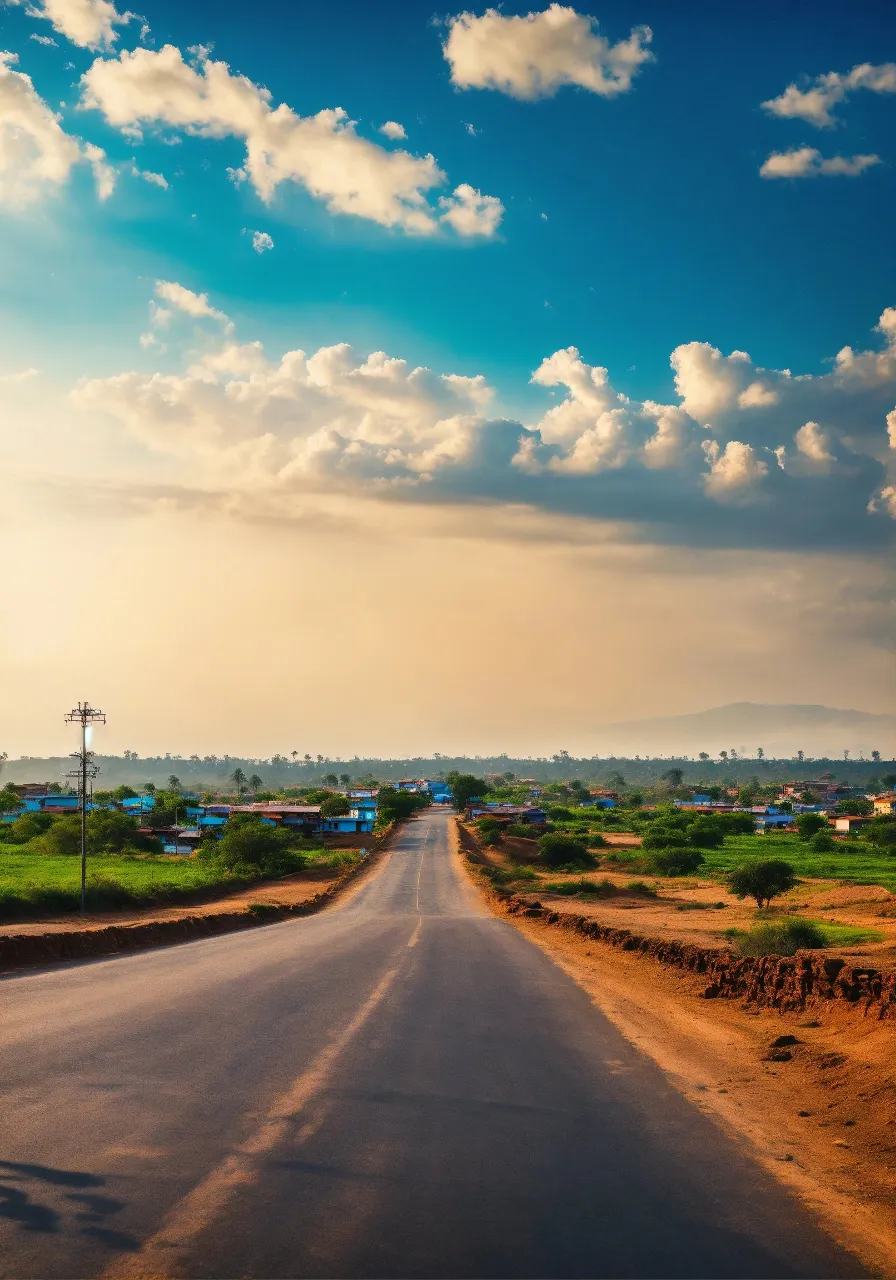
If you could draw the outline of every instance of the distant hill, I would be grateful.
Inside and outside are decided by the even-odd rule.
[[[688,714],[613,723],[595,728],[595,751],[602,753],[653,755],[696,755],[703,750],[716,758],[721,750],[736,750],[739,756],[755,757],[760,746],[769,758],[788,758],[801,750],[809,757],[842,758],[845,750],[854,758],[867,757],[876,749],[887,760],[896,756],[896,716],[804,704],[763,704],[739,702]]]

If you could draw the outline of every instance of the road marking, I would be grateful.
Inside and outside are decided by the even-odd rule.
[[[323,1048],[309,1066],[274,1103],[257,1130],[192,1189],[168,1214],[160,1230],[144,1242],[139,1252],[119,1260],[103,1273],[105,1280],[158,1280],[175,1277],[183,1272],[188,1248],[221,1214],[236,1191],[252,1183],[258,1175],[257,1161],[286,1138],[298,1114],[324,1086],[337,1060],[386,996],[399,971],[400,964],[388,971],[357,1013],[339,1035]],[[407,946],[415,946],[422,927],[421,918]]]
[[[420,895],[421,879],[427,842],[430,832],[428,825],[422,842],[420,859],[416,887],[416,910],[420,912]]]

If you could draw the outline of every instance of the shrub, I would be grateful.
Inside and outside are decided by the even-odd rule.
[[[201,857],[214,861],[218,866],[234,875],[252,877],[281,874],[300,869],[305,865],[305,856],[295,846],[294,837],[288,831],[263,822],[261,818],[247,814],[232,815],[225,825],[223,835],[215,842],[202,843],[199,852]]]
[[[714,816],[704,816],[696,819],[687,829],[687,839],[694,847],[712,849],[719,848],[723,843],[726,833],[724,825],[718,822]]]
[[[688,849],[689,841],[683,831],[667,827],[652,826],[643,837],[642,847],[646,852],[669,849]]]
[[[742,956],[756,956],[775,955],[790,956],[802,949],[816,949],[825,946],[825,938],[820,929],[809,921],[789,919],[776,922],[761,923],[753,927],[749,933],[740,938],[736,946],[737,952]]]
[[[800,836],[803,840],[808,840],[817,833],[828,827],[827,819],[823,815],[816,813],[803,813],[796,820],[796,826]]]
[[[891,851],[896,852],[896,819],[884,816],[874,819],[866,825],[863,835],[865,839],[877,847]]]
[[[564,865],[579,866],[588,866],[593,865],[594,860],[588,853],[584,844],[573,837],[557,833],[543,835],[539,841],[539,855],[548,866],[556,868]]]
[[[540,837],[541,831],[538,825],[534,824],[520,822],[518,823],[509,824],[506,829],[506,834],[516,838],[534,840]]]
[[[587,844],[589,848],[602,848],[607,846],[607,841],[600,833],[594,832],[587,837]]]
[[[3,839],[9,843],[20,844],[26,843],[38,836],[44,835],[53,825],[56,820],[54,815],[36,812],[29,812],[23,814],[8,825],[4,824],[2,831]]]
[[[655,849],[651,852],[648,860],[651,870],[659,874],[669,876],[681,876],[693,873],[705,860],[703,854],[697,849],[685,847],[668,846],[664,848]]]
[[[479,836],[483,844],[490,846],[499,845],[502,841],[502,828],[500,823],[494,818],[481,818],[475,824]]]
[[[835,842],[833,837],[828,831],[818,831],[808,842],[810,848],[815,852],[829,852],[835,848]]]
[[[571,820],[575,816],[569,808],[558,805],[549,805],[546,809],[547,816],[555,821],[564,821]]]
[[[756,860],[736,868],[727,876],[729,891],[740,898],[753,897],[760,908],[769,904],[772,898],[790,890],[795,882],[795,871],[792,865],[781,859]]]

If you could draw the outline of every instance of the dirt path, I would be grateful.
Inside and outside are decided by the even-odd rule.
[[[586,992],[628,1039],[658,1063],[678,1089],[746,1146],[754,1158],[795,1191],[821,1216],[832,1236],[860,1255],[875,1273],[896,1278],[896,1084],[893,1071],[896,1025],[864,1018],[853,1008],[835,1008],[792,1014],[746,1008],[738,1002],[701,1000],[701,978],[518,914],[506,918],[554,959]],[[797,1038],[788,1061],[768,1060],[773,1042],[783,1034]],[[462,859],[480,891],[496,914],[505,914],[500,900]]]

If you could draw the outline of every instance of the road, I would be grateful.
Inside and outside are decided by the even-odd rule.
[[[0,1274],[10,1277],[730,1277],[853,1276],[865,1273],[822,1232],[800,1205],[681,1094],[603,1017],[574,983],[517,930],[485,912],[450,851],[447,814],[432,809],[407,825],[384,864],[348,901],[318,916],[162,950],[10,977],[0,983],[0,1045],[3,1095],[0,1116]]]

